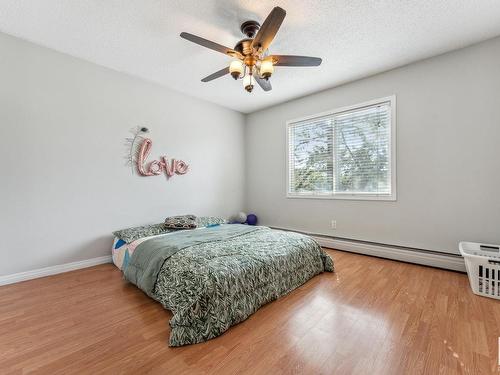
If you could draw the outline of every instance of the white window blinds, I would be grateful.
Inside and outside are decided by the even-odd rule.
[[[368,199],[391,199],[395,198],[394,183],[392,141],[393,128],[391,119],[393,100],[389,99],[366,105],[292,122],[288,124],[288,196],[349,198]]]

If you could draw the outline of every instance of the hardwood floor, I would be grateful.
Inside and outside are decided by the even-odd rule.
[[[177,348],[167,347],[171,313],[122,280],[120,272],[113,265],[104,265],[7,286],[0,287],[0,373],[83,374],[151,373],[166,374],[281,374],[489,374],[500,373],[498,362],[498,338],[500,334],[500,301],[476,296],[470,291],[466,274],[457,273],[337,251],[328,250],[335,260],[336,272],[319,275],[287,296],[265,306],[244,322],[232,328],[219,338],[200,344]]]

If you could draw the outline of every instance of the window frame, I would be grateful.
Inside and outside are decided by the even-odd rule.
[[[396,142],[396,96],[392,95],[386,97],[375,99],[354,105],[346,106],[323,112],[286,121],[286,168],[285,172],[286,186],[286,198],[297,199],[331,199],[338,200],[397,201],[397,168],[396,157],[397,153]],[[317,193],[313,192],[303,193],[294,193],[290,191],[291,174],[290,167],[290,130],[294,124],[298,122],[331,115],[335,115],[377,105],[390,102],[390,126],[391,133],[389,139],[389,153],[391,182],[391,194],[357,193]]]

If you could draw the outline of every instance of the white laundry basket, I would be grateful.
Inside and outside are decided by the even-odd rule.
[[[470,285],[475,294],[492,298],[500,299],[500,245],[483,244],[470,242],[460,242],[459,246],[460,254],[464,257]]]

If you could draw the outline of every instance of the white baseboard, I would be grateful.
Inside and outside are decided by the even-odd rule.
[[[401,261],[423,265],[441,268],[462,272],[466,272],[465,264],[463,258],[458,256],[444,254],[440,254],[433,252],[421,251],[410,249],[400,248],[393,246],[373,244],[318,236],[312,236],[321,246],[324,247],[373,256]]]
[[[111,255],[74,262],[27,271],[3,276],[0,276],[0,286],[33,279],[57,274],[102,264],[109,263],[112,261]]]
[[[458,255],[434,252],[432,251],[408,248],[391,245],[379,244],[361,241],[337,238],[315,233],[309,233],[291,229],[274,227],[277,229],[293,231],[309,235],[317,241],[323,247],[345,251],[395,260],[429,266],[457,271],[466,272],[465,264],[463,258]]]

